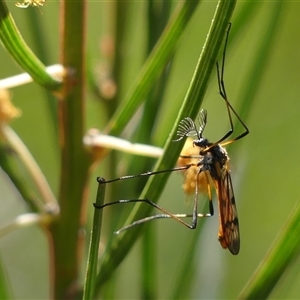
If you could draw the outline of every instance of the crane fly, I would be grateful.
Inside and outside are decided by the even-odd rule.
[[[178,167],[171,169],[126,176],[107,181],[102,178],[98,178],[99,182],[109,183],[144,176],[150,176],[173,171],[184,171],[185,180],[183,186],[184,191],[188,194],[194,194],[193,209],[192,214],[174,214],[148,199],[138,199],[120,200],[108,203],[98,207],[94,204],[95,208],[101,209],[108,206],[120,203],[142,202],[150,205],[159,210],[162,214],[154,215],[134,222],[122,228],[116,232],[117,234],[136,225],[155,219],[166,218],[172,218],[191,229],[196,229],[198,218],[209,217],[214,214],[214,209],[212,201],[212,186],[216,191],[218,200],[219,214],[219,227],[218,238],[220,243],[223,248],[228,248],[231,253],[235,255],[239,253],[240,247],[240,243],[239,224],[232,182],[229,164],[229,158],[224,146],[232,143],[246,136],[249,132],[248,128],[235,111],[228,100],[225,88],[224,79],[225,54],[231,23],[229,26],[226,36],[222,60],[221,71],[218,62],[216,63],[219,92],[226,105],[230,126],[230,130],[220,139],[216,142],[211,142],[202,135],[207,123],[207,111],[203,109],[200,112],[198,118],[198,126],[191,118],[187,117],[180,121],[177,132],[177,138],[173,142],[177,142],[187,137],[196,137],[190,142],[189,146],[184,148],[178,160]],[[199,193],[203,193],[208,196],[209,204],[209,213],[198,213],[198,199]],[[244,132],[236,137],[228,140],[234,131],[232,117],[232,113],[244,127]],[[182,220],[188,217],[192,219],[190,224]]]

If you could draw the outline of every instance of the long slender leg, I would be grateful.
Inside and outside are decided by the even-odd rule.
[[[231,27],[231,23],[229,23],[228,29],[226,35],[223,52],[221,68],[221,72],[220,70],[218,62],[216,62],[217,74],[219,92],[221,96],[224,100],[226,104],[227,111],[230,124],[230,130],[220,139],[212,145],[206,149],[205,148],[205,152],[209,151],[209,149],[210,149],[216,145],[222,143],[221,146],[224,146],[232,143],[240,139],[245,136],[249,133],[249,129],[236,112],[228,100],[224,81],[225,64],[226,56],[226,52],[230,29]],[[244,128],[245,130],[243,133],[236,137],[223,143],[222,142],[226,139],[234,132],[234,128],[232,118],[231,112],[235,115]]]
[[[227,31],[226,36],[223,52],[222,63],[221,67],[221,71],[220,73],[218,62],[216,63],[217,69],[217,76],[218,80],[219,92],[222,98],[225,100],[229,119],[230,123],[230,130],[228,134],[227,133],[227,137],[231,135],[234,131],[234,128],[231,113],[232,111],[244,128],[245,130],[243,133],[233,139],[222,144],[223,146],[231,143],[245,136],[249,133],[249,130],[238,114],[236,112],[228,100],[224,81],[225,64],[226,56],[226,51],[229,37],[229,33],[231,28],[231,23],[230,23]],[[219,142],[219,143],[223,141],[224,139]]]
[[[196,165],[194,164],[188,164],[186,165],[181,167],[177,167],[172,169],[152,172],[151,171],[139,174],[123,176],[118,178],[106,181],[104,182],[106,183],[110,183],[122,180],[126,180],[135,178],[147,176],[151,176],[164,173],[176,171],[183,171],[189,169],[190,167]],[[99,178],[98,176],[97,181],[101,180],[100,176]]]
[[[123,231],[139,224],[147,222],[151,220],[163,218],[172,218],[187,227],[191,229],[195,229],[197,225],[197,219],[199,218],[212,216],[214,213],[212,202],[212,198],[208,175],[205,173],[207,183],[209,202],[209,213],[203,214],[197,212],[198,204],[198,177],[201,172],[198,172],[196,180],[196,187],[194,201],[193,210],[193,214],[174,214],[168,211],[154,202],[148,199],[132,199],[120,200],[112,202],[106,203],[98,207],[95,202],[93,206],[97,209],[102,209],[105,207],[117,204],[128,203],[144,203],[150,205],[155,208],[162,212],[164,214],[159,214],[141,219],[134,222],[122,228],[115,232],[118,234]],[[181,219],[188,217],[192,217],[192,222],[190,224]],[[126,176],[119,180],[126,179],[130,179]],[[111,182],[110,180],[105,183]]]
[[[101,206],[97,206],[95,203],[93,204],[96,209],[102,209],[105,207],[117,204],[132,203],[144,203],[152,206],[162,212],[164,214],[160,214],[144,218],[136,221],[131,224],[128,225],[117,231],[117,233],[121,233],[120,232],[139,224],[155,219],[164,218],[172,218],[176,220],[187,227],[191,229],[194,229],[195,227],[192,220],[192,225],[180,219],[181,218],[192,217],[194,220],[195,216],[196,218],[203,217],[208,217],[212,216],[210,208],[210,213],[206,214],[201,214],[196,212],[196,216],[195,214],[195,210],[194,209],[193,214],[174,214],[168,211],[149,199],[127,199],[125,200],[120,200],[108,203],[105,203],[105,204]]]

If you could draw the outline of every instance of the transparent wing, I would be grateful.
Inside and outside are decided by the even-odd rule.
[[[207,121],[207,112],[205,109],[201,109],[201,110],[198,116],[199,128],[198,130],[197,127],[195,123],[192,119],[188,117],[181,120],[178,126],[177,135],[179,138],[173,141],[179,141],[185,137],[194,136],[195,136],[199,139],[203,138],[202,137],[202,134],[205,128]]]
[[[177,132],[178,139],[174,140],[175,141],[179,141],[185,137],[186,136],[197,136],[198,133],[197,130],[196,126],[194,122],[191,118],[187,117],[180,121]]]
[[[198,116],[199,127],[198,134],[198,138],[201,138],[207,122],[207,110],[203,109],[202,108]]]
[[[228,248],[231,253],[235,255],[239,253],[240,246],[240,242],[239,225],[237,212],[231,178],[230,172],[226,164],[222,170],[220,178],[216,182],[217,192],[218,196],[219,210],[220,219],[219,234],[219,240],[223,248]]]

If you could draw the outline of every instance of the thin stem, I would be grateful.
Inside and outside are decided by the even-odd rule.
[[[84,133],[85,99],[85,83],[86,77],[85,73],[86,13],[86,1],[61,1],[61,23],[62,31],[61,54],[62,65],[70,70],[65,78],[61,92],[59,102],[59,128],[61,148],[61,170],[59,200],[61,210],[60,217],[51,227],[50,231],[52,235],[53,245],[51,251],[53,261],[51,264],[54,268],[52,272],[54,276],[53,281],[54,286],[52,291],[55,299],[60,299],[73,298],[78,292],[78,288],[76,284],[78,281],[80,264],[82,257],[83,243],[84,239],[79,230],[85,222],[86,210],[85,206],[87,195],[86,184],[87,182],[89,163],[87,155],[82,144],[82,138]]]
[[[95,208],[94,211],[93,226],[90,243],[85,281],[83,299],[86,300],[93,299],[95,290],[96,277],[97,273],[97,264],[99,249],[102,220],[102,214],[103,210],[100,210]],[[98,188],[96,200],[96,205],[99,206],[103,205],[105,197],[105,189],[106,185],[105,180],[100,179],[102,180],[98,180]]]
[[[13,19],[7,8],[6,3],[2,0],[0,0],[0,38],[7,51],[12,55],[14,59],[24,70],[28,72],[35,81],[43,86],[48,89],[54,90],[58,90],[61,86],[61,82],[56,78],[51,77],[46,71],[44,66],[27,45],[19,32]]]
[[[3,79],[0,80],[0,89],[9,89],[15,87],[16,87],[29,83],[33,82],[35,80],[27,73],[23,73],[18,75],[13,76]],[[63,75],[66,73],[62,65],[58,64],[46,67],[46,71],[49,75],[53,76],[62,80]]]
[[[55,214],[59,214],[59,206],[55,197],[44,175],[36,162],[27,148],[22,141],[14,131],[7,125],[1,125],[1,131],[5,138],[8,142],[12,149],[17,154],[31,176],[41,196],[41,201],[32,203],[38,206],[39,210],[43,212],[50,211]]]

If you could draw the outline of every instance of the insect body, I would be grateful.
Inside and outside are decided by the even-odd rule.
[[[211,143],[202,135],[207,122],[207,110],[201,110],[199,117],[200,123],[199,130],[195,125],[194,121],[189,118],[185,118],[180,122],[178,131],[177,133],[179,137],[176,141],[180,140],[186,136],[196,136],[197,138],[192,143],[192,148],[184,149],[179,161],[179,166],[190,165],[192,166],[185,171],[185,181],[183,188],[187,194],[195,194],[195,201],[198,201],[198,192],[207,193],[210,203],[210,213],[206,216],[213,215],[211,185],[214,185],[218,198],[220,223],[219,230],[219,240],[223,248],[228,248],[234,254],[239,253],[240,244],[238,219],[229,166],[229,158],[226,150],[220,143]],[[199,154],[193,155],[197,150]]]

